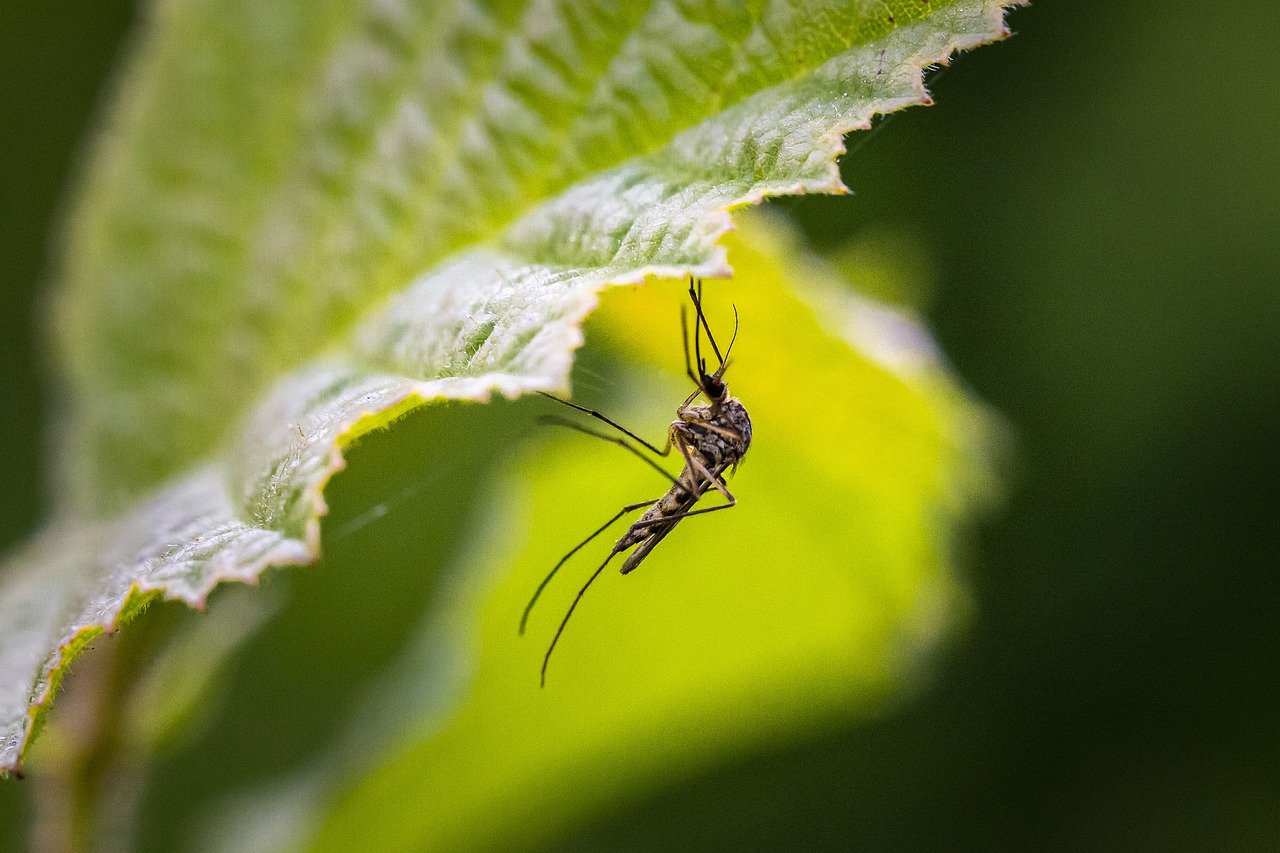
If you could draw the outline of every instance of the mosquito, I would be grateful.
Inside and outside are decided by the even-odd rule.
[[[731,396],[723,379],[738,332],[738,313],[734,306],[735,327],[727,348],[721,353],[702,308],[702,282],[690,278],[689,295],[695,311],[692,359],[690,351],[687,313],[682,305],[681,326],[686,372],[695,387],[676,411],[677,419],[670,423],[665,444],[660,449],[597,411],[545,394],[548,398],[601,421],[636,442],[640,448],[620,436],[594,430],[575,422],[549,415],[543,422],[564,426],[619,445],[645,461],[672,482],[668,491],[660,497],[627,505],[560,559],[538,586],[525,609],[520,622],[520,634],[524,634],[529,615],[547,585],[571,557],[627,514],[648,507],[616,542],[606,558],[581,587],[556,630],[541,666],[540,684],[545,687],[547,667],[563,631],[588,588],[618,554],[634,547],[619,569],[624,576],[638,567],[664,538],[685,518],[731,508],[738,502],[725,483],[726,473],[736,470],[749,447],[752,434],[751,422],[743,404]],[[684,459],[684,468],[676,478],[639,448],[666,458],[674,447]],[[717,361],[715,372],[709,372],[700,347],[704,330]],[[727,503],[694,509],[699,500],[713,491],[721,493]],[[708,405],[694,405],[698,396],[706,397]]]

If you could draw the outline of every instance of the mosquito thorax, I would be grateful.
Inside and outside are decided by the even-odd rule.
[[[752,426],[744,405],[726,392],[723,399],[707,405],[687,407],[673,426],[685,435],[691,447],[705,460],[714,465],[723,461],[733,463],[740,460],[750,446]]]
[[[716,419],[719,424],[730,429],[738,435],[734,450],[739,459],[745,453],[750,445],[752,434],[752,427],[749,415],[741,402],[735,398],[729,397],[726,390],[725,400],[717,405],[718,410]]]

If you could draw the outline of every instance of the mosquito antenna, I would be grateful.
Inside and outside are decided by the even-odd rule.
[[[694,302],[702,328],[706,331],[713,350],[722,366],[724,362],[724,358],[716,343],[703,309],[701,300],[702,282],[698,280],[696,294],[691,284],[690,294]],[[706,374],[705,365],[701,365],[703,373]]]
[[[703,325],[703,316],[699,298],[694,289],[694,278],[690,276],[689,293],[696,310],[694,343],[695,349],[695,359],[701,376],[706,374],[705,363],[700,351],[700,336]],[[700,388],[702,381],[696,380]]]
[[[725,372],[731,362],[731,353],[738,333],[739,325],[739,317],[738,310],[734,304],[733,309],[735,320],[734,330],[719,369],[716,371],[716,378],[720,378]]]
[[[683,303],[680,307],[681,329],[684,355],[687,375],[695,385],[700,386],[699,378],[694,374],[690,357],[690,352],[687,325],[687,310]]]
[[[541,670],[540,681],[540,686],[545,688],[546,673],[550,658],[568,622],[586,591],[618,552],[614,549],[605,560],[593,573],[577,594],[559,626],[545,655]]]

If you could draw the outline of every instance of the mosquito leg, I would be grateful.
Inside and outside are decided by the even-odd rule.
[[[551,415],[545,415],[538,418],[541,423],[565,427],[600,439],[624,448],[646,463],[674,485],[678,482],[675,477],[624,439],[597,431],[560,417]]]
[[[595,570],[579,591],[562,620],[544,657],[540,677],[540,687],[545,687],[546,673],[550,658],[570,618],[587,590],[618,552],[620,551],[615,547],[600,566]]]
[[[724,465],[719,466],[714,474],[706,468],[702,461],[691,453],[684,439],[677,439],[677,446],[685,460],[688,467],[692,469],[705,479],[709,485],[718,490],[726,499],[730,505],[736,504],[736,499],[728,490],[721,477],[726,466]]]
[[[562,566],[576,553],[628,513],[655,503],[660,499],[654,499],[625,506],[607,522],[595,531],[561,558],[541,582],[524,610],[519,627],[519,635],[524,634],[530,613],[545,588]]]
[[[587,408],[547,393],[538,391],[543,396],[600,420],[631,438],[658,456],[667,456],[670,452],[670,441],[660,450],[655,446],[596,410]]]
[[[731,503],[710,507],[664,516],[660,518],[656,518],[646,522],[641,521],[633,525],[633,529],[641,529],[665,523],[674,522],[689,517],[712,512],[717,511],[725,510],[736,506],[736,498]]]
[[[719,491],[728,500],[727,504],[657,517],[648,521],[638,521],[631,526],[633,530],[674,522],[687,517],[730,508],[737,505],[736,498],[728,490],[721,478],[724,468],[719,466],[714,474],[697,458],[690,453],[686,444],[677,437],[676,445],[684,457],[688,465],[700,475],[712,487]],[[699,489],[698,496],[704,493]]]
[[[687,314],[685,305],[682,303],[680,307],[680,314],[682,338],[686,370],[688,376],[698,390],[689,398],[690,400],[700,392],[701,388],[701,384],[699,379],[695,374],[693,368],[690,354],[688,330],[687,325]]]
[[[677,415],[680,420],[688,421],[687,415],[693,402],[702,392],[700,384],[684,401],[677,409]]]

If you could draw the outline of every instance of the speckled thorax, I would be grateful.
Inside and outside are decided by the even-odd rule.
[[[735,398],[730,397],[718,405],[689,406],[685,416],[671,424],[671,430],[680,432],[708,468],[713,469],[735,465],[740,462],[750,445],[752,432],[751,421],[744,406]]]

